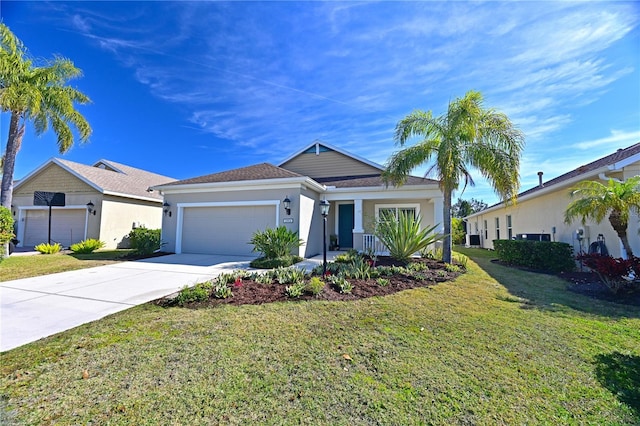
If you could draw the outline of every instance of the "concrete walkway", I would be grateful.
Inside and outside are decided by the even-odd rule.
[[[249,269],[249,263],[252,257],[213,255],[175,254],[142,260],[10,281],[0,282],[0,351],[5,351],[104,317],[111,314],[172,294],[185,286],[212,279],[223,272],[230,272],[237,269]],[[322,255],[303,261],[295,266],[310,271],[314,266],[322,264]],[[332,252],[326,256],[330,261],[338,253]]]

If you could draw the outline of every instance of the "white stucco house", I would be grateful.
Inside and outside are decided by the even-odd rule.
[[[640,142],[623,149],[619,149],[611,154],[579,167],[544,183],[541,171],[538,185],[519,194],[515,205],[495,204],[482,211],[466,217],[467,227],[467,243],[489,249],[493,249],[493,239],[510,239],[520,234],[548,234],[551,240],[572,244],[575,253],[587,252],[592,243],[599,240],[605,241],[609,254],[615,257],[623,257],[625,254],[619,238],[606,218],[599,224],[590,221],[583,225],[579,220],[569,224],[564,224],[564,213],[571,200],[569,190],[581,181],[590,180],[597,180],[604,183],[610,179],[625,180],[633,176],[640,175]],[[639,217],[632,212],[627,232],[631,247],[636,255],[640,254]]]
[[[88,238],[94,238],[105,242],[107,248],[126,246],[127,242],[125,238],[133,227],[144,226],[151,229],[157,229],[161,227],[163,211],[163,198],[157,191],[152,191],[150,187],[175,180],[174,178],[163,176],[108,160],[99,160],[91,166],[53,157],[15,184],[11,208],[16,224],[16,237],[19,241],[18,247],[31,247],[44,242],[48,242],[49,232],[49,207],[36,203],[34,197],[37,192],[61,193],[65,194],[65,205],[51,207],[51,243],[57,242],[65,247]]]
[[[340,249],[353,248],[361,250],[377,245],[372,233],[376,217],[384,210],[394,215],[401,211],[410,211],[420,216],[424,227],[442,223],[443,196],[437,181],[418,177],[410,177],[405,185],[398,188],[385,186],[381,178],[382,166],[324,142],[315,141],[276,165],[265,163],[159,185],[153,188],[163,194],[167,212],[163,217],[162,238],[165,243],[164,250],[180,253],[194,253],[251,255],[253,246],[248,243],[255,231],[283,225],[296,232],[306,242],[299,250],[299,256],[308,257],[322,252],[323,220],[319,207],[320,200],[327,200],[331,205],[327,220],[328,234],[337,236]],[[283,201],[290,200],[290,208],[286,210]]]

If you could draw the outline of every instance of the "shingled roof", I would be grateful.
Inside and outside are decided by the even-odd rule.
[[[534,193],[544,188],[556,185],[581,175],[587,175],[591,172],[597,171],[603,167],[615,164],[632,156],[640,153],[640,143],[637,143],[629,147],[623,149],[619,149],[615,152],[607,156],[603,157],[585,165],[583,165],[569,172],[543,183],[543,186],[537,186],[519,194],[518,197]]]
[[[375,187],[386,186],[380,174],[370,174],[372,175],[349,176],[339,177],[319,178],[315,179],[317,182],[327,186],[333,186],[337,188]],[[438,184],[438,181],[431,179],[424,178],[413,176],[409,176],[406,182],[403,186],[412,185],[419,185]]]
[[[53,158],[17,184],[18,186],[42,169],[52,163],[56,164],[82,180],[102,193],[107,194],[162,201],[162,196],[157,192],[148,192],[149,187],[174,181],[175,179],[107,160],[101,160],[91,166],[57,158]]]
[[[172,182],[170,186],[177,185],[195,184],[206,183],[216,183],[242,181],[278,179],[283,178],[287,178],[304,177],[301,175],[268,163],[262,163],[255,165],[249,166],[211,174],[183,180]]]
[[[530,196],[540,191],[547,190],[552,187],[582,176],[588,177],[602,171],[602,169],[616,164],[628,159],[633,156],[640,154],[640,142],[623,149],[619,149],[615,152],[611,154],[579,167],[555,178],[543,183],[543,186],[538,185],[518,194],[518,198],[526,196]],[[471,217],[480,214],[503,204],[502,202],[498,202],[479,212],[473,214],[468,217]]]

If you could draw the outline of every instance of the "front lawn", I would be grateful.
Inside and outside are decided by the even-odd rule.
[[[163,308],[149,303],[0,355],[3,424],[301,424],[354,425],[377,424],[604,424],[631,425],[640,423],[640,313],[636,307],[602,301],[566,291],[566,283],[554,276],[540,275],[492,264],[490,252],[463,250],[478,263],[468,262],[469,272],[453,281],[385,296],[346,302],[312,301],[235,306],[223,305],[210,309]]]
[[[122,261],[121,257],[131,253],[131,250],[103,250],[88,254],[68,254],[60,253],[48,255],[38,254],[34,255],[18,256],[14,255],[0,262],[0,282],[49,274],[99,266],[110,264],[115,262]]]

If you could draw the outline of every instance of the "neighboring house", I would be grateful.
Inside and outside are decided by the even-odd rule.
[[[341,249],[354,248],[358,249],[375,248],[376,242],[372,235],[376,217],[384,210],[394,214],[403,211],[410,211],[421,217],[423,227],[442,223],[443,196],[437,181],[411,176],[405,185],[398,188],[385,186],[381,178],[382,166],[320,141],[316,141],[277,165],[264,163],[153,187],[164,194],[165,203],[169,205],[170,212],[164,216],[162,231],[166,250],[178,253],[198,253],[250,255],[253,247],[249,242],[254,232],[282,225],[296,232],[306,242],[299,250],[299,256],[308,257],[322,252],[323,220],[319,208],[319,202],[324,199],[330,202],[330,211],[327,221],[327,234],[336,235]],[[285,199],[290,200],[290,212],[285,209],[283,203]]]
[[[599,239],[604,240],[610,254],[615,257],[622,257],[623,248],[617,235],[606,217],[600,224],[588,221],[585,226],[578,220],[570,224],[564,224],[564,213],[571,200],[570,194],[571,188],[581,181],[596,180],[605,183],[611,178],[621,180],[625,180],[640,173],[640,142],[625,149],[620,149],[612,154],[580,167],[544,183],[539,171],[539,185],[519,194],[516,205],[496,204],[465,218],[467,222],[467,243],[477,243],[484,248],[493,249],[493,239],[512,239],[519,234],[548,234],[551,240],[568,243],[572,245],[576,253],[588,251],[591,244]],[[628,234],[630,244],[636,254],[640,253],[640,242],[638,216],[632,213],[629,221]]]
[[[55,158],[48,161],[15,184],[11,209],[16,221],[18,246],[30,247],[48,241],[49,225],[49,206],[34,205],[34,192],[56,192],[65,194],[65,207],[51,207],[51,240],[65,247],[88,238],[93,238],[105,241],[106,248],[127,247],[127,242],[125,238],[132,228],[142,226],[152,229],[160,228],[162,221],[162,196],[156,191],[152,191],[150,187],[175,180],[172,178],[159,175],[107,160],[101,160],[90,166],[61,159]]]

